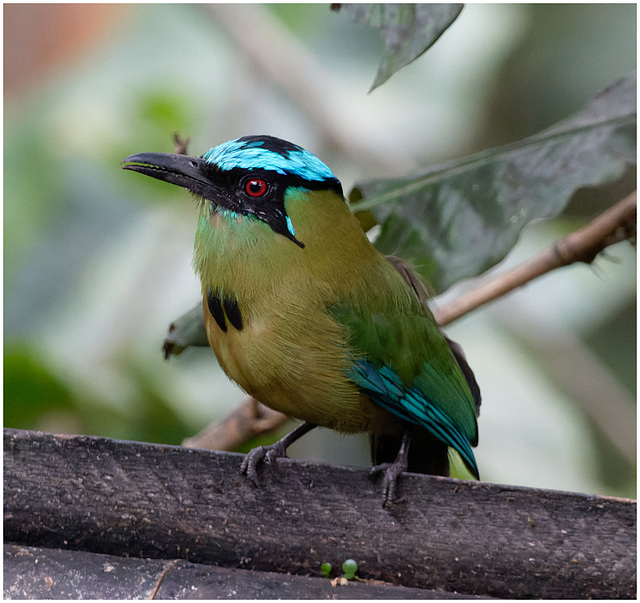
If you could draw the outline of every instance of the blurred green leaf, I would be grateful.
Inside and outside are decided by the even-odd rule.
[[[130,418],[102,401],[95,398],[94,393],[87,393],[83,382],[74,380],[73,373],[64,375],[58,373],[55,366],[50,366],[42,352],[30,342],[16,340],[4,345],[4,398],[7,403],[3,406],[4,425],[10,428],[55,430],[64,433],[83,433],[133,439]]]
[[[376,77],[369,92],[381,85],[395,73],[422,55],[442,34],[458,16],[463,8],[463,4],[342,4],[338,7],[354,22],[379,29],[385,43],[386,48],[380,63]]]
[[[12,226],[3,228],[4,271],[5,287],[12,283],[28,254],[41,239],[43,232],[57,215],[58,205],[51,202],[64,186],[59,157],[53,155],[46,146],[42,144],[42,120],[37,118],[26,119],[21,115],[14,115],[13,111],[7,109],[5,117],[5,151],[3,159],[4,196],[3,201],[3,215],[5,223]],[[38,166],[37,170],[33,169],[34,164]]]
[[[427,169],[417,174],[397,179],[369,181],[357,184],[352,194],[353,211],[371,211],[382,228],[375,245],[382,253],[399,255],[412,262],[421,274],[440,292],[463,278],[477,275],[502,260],[515,244],[522,229],[533,219],[555,217],[562,211],[577,189],[613,181],[619,178],[628,166],[636,163],[636,74],[614,84],[594,97],[580,113],[542,132],[518,142]]]
[[[172,444],[179,445],[182,440],[193,434],[193,427],[187,424],[183,418],[174,410],[168,398],[169,393],[161,380],[157,376],[147,361],[131,356],[127,358],[123,357],[120,361],[127,364],[133,382],[136,386],[136,403],[131,410],[131,421],[132,438],[140,441]]]
[[[5,427],[22,428],[36,428],[39,417],[48,412],[59,412],[63,409],[75,409],[76,405],[72,393],[57,376],[46,367],[32,347],[25,344],[5,344],[4,363],[4,387],[3,392],[5,400],[9,400],[10,404],[4,405],[3,418]]]
[[[164,133],[164,137],[168,138],[167,134],[177,130],[183,133],[193,127],[194,119],[190,110],[192,104],[184,94],[157,89],[143,91],[140,95],[138,101],[138,119],[148,122],[149,129]]]

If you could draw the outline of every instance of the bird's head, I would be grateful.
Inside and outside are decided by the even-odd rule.
[[[285,200],[294,191],[330,190],[342,197],[342,187],[329,168],[315,156],[297,145],[271,136],[247,136],[223,143],[212,148],[200,157],[176,154],[154,153],[143,153],[131,155],[122,161],[124,169],[135,171],[186,188],[210,205],[211,211],[223,213],[231,217],[244,216],[264,222],[275,232],[288,238],[300,247],[304,247],[304,243],[297,239],[295,227],[286,211]]]

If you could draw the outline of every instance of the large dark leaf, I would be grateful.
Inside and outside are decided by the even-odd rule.
[[[382,229],[375,245],[382,253],[399,255],[412,262],[439,292],[463,278],[477,275],[502,259],[515,244],[523,227],[532,219],[554,217],[561,212],[577,189],[611,182],[619,178],[628,166],[636,163],[636,74],[617,82],[594,97],[580,113],[540,133],[513,144],[489,150],[405,177],[391,180],[375,180],[357,184],[351,196],[354,211],[371,210]]]
[[[337,5],[342,12],[346,13],[353,22],[367,25],[379,29],[385,43],[386,48],[370,91],[381,85],[392,75],[424,53],[441,35],[457,17],[462,9],[463,4],[343,4]]]

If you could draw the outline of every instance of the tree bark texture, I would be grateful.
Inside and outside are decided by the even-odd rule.
[[[380,484],[371,482],[366,469],[284,460],[260,467],[258,487],[240,473],[241,455],[82,436],[65,436],[5,429],[4,456],[4,540],[36,555],[43,549],[66,549],[58,555],[71,555],[71,551],[111,556],[176,561],[174,567],[198,568],[207,583],[217,571],[234,570],[236,576],[279,576],[286,581],[294,580],[291,575],[321,577],[320,566],[325,561],[339,569],[347,557],[358,561],[358,577],[413,589],[507,598],[636,598],[636,503],[628,500],[410,474],[400,476],[398,501],[383,508]],[[266,597],[239,592],[238,598],[322,598],[326,594],[297,594],[276,586]],[[7,551],[5,547],[5,595],[12,585],[7,583]],[[408,591],[388,598],[412,598]],[[9,548],[15,562],[19,548]],[[366,598],[351,591],[347,598]]]
[[[52,599],[157,599],[161,600],[186,599],[291,599],[433,599],[470,598],[450,593],[367,582],[349,581],[338,586],[324,578],[289,575],[190,563],[181,559],[166,560],[133,558],[61,549],[42,548],[11,544],[4,544],[4,570],[5,598]]]

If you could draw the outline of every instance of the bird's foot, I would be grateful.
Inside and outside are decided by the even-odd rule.
[[[387,506],[396,499],[397,485],[399,475],[407,470],[407,463],[397,460],[391,463],[385,463],[372,467],[370,474],[371,479],[377,479],[381,473],[383,476],[382,484],[383,494],[383,506]]]
[[[259,446],[249,451],[242,462],[241,469],[242,473],[248,477],[257,486],[258,465],[262,462],[271,463],[278,458],[286,458],[286,448],[281,439],[274,444],[265,446]]]
[[[303,435],[315,428],[314,424],[306,422],[298,426],[288,434],[278,441],[271,445],[265,446],[259,446],[251,450],[242,461],[241,470],[257,487],[257,477],[258,473],[257,468],[258,464],[263,461],[271,464],[276,458],[287,458],[286,451],[289,446]]]
[[[370,472],[370,477],[375,480],[381,473],[383,476],[382,486],[383,490],[383,506],[387,506],[396,499],[397,484],[400,474],[408,470],[408,453],[411,435],[410,431],[406,431],[403,435],[399,451],[394,461],[382,463],[373,467]]]

